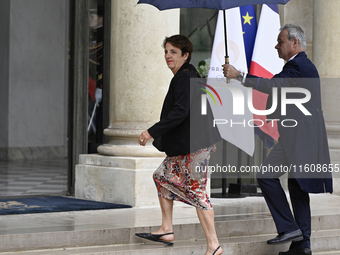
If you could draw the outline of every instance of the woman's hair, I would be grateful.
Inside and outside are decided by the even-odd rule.
[[[183,35],[179,35],[181,34],[177,35],[174,35],[170,37],[166,37],[163,43],[163,48],[165,48],[166,44],[169,43],[178,48],[181,49],[182,53],[182,57],[183,56],[187,53],[189,53],[188,57],[186,61],[186,62],[190,62],[191,58],[191,55],[194,49],[193,45],[189,38]]]
[[[295,39],[296,38],[298,39],[301,49],[305,50],[306,48],[306,38],[305,34],[303,30],[300,26],[292,24],[286,24],[279,30],[282,31],[286,29],[287,29],[288,33],[288,40],[291,41]]]

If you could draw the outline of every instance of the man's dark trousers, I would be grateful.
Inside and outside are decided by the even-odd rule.
[[[279,140],[261,166],[261,170],[257,175],[258,182],[276,225],[277,230],[279,234],[294,231],[300,228],[305,239],[299,242],[292,242],[290,249],[310,248],[311,222],[310,201],[309,194],[301,189],[297,181],[293,176],[292,172],[294,168],[288,164],[287,158],[283,146]],[[294,217],[289,206],[286,195],[280,183],[279,177],[286,173],[291,167],[291,172],[288,173],[288,187],[293,210]]]

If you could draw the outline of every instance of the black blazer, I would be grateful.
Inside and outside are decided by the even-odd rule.
[[[278,109],[269,117],[272,119],[281,119],[278,123],[279,138],[283,146],[294,177],[298,179],[300,186],[304,191],[313,193],[326,192],[332,192],[332,182],[330,173],[300,173],[300,169],[309,168],[314,168],[318,166],[327,167],[330,163],[330,157],[326,131],[321,104],[320,78],[317,69],[304,52],[300,52],[294,59],[287,62],[280,73],[276,75],[271,79],[266,79],[253,76],[248,74],[246,79],[245,86],[253,88],[265,93],[269,94],[268,102],[271,106],[272,87],[278,88],[278,97],[281,98],[281,88],[288,87],[306,88],[311,94],[311,99],[302,105],[312,114],[307,116],[293,104],[288,104],[286,108],[286,115],[281,115],[281,100],[278,101]],[[294,127],[285,127],[280,124],[283,120],[289,119],[296,120],[298,124]],[[301,93],[288,93],[287,98],[298,98],[305,97]],[[294,126],[294,123],[288,121],[283,125],[290,126]]]
[[[198,79],[200,76],[194,66],[185,62],[172,79],[166,96],[163,105],[160,120],[147,130],[154,139],[153,145],[161,151],[163,151],[169,156],[185,155],[203,148],[212,145],[221,139],[217,129],[213,127],[213,119],[211,111],[208,103],[208,108],[207,115],[201,115],[201,94],[205,93],[197,87],[202,86],[199,83],[191,82],[192,77]]]

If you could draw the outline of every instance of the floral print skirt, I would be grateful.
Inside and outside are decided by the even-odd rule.
[[[170,157],[166,157],[165,159],[153,174],[153,178],[156,185],[159,197],[182,202],[196,207],[202,210],[209,210],[213,208],[206,192],[207,176],[208,172],[204,170],[208,164],[213,146],[210,147],[202,149],[196,152],[185,155]]]

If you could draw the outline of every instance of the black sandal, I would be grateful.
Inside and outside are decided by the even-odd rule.
[[[157,242],[161,242],[170,246],[174,245],[173,244],[172,242],[164,241],[165,240],[160,240],[161,237],[167,235],[174,234],[172,231],[171,233],[159,234],[143,233],[135,233],[136,236],[149,240]]]
[[[216,255],[214,254],[219,250],[220,246],[218,246],[212,255]]]

